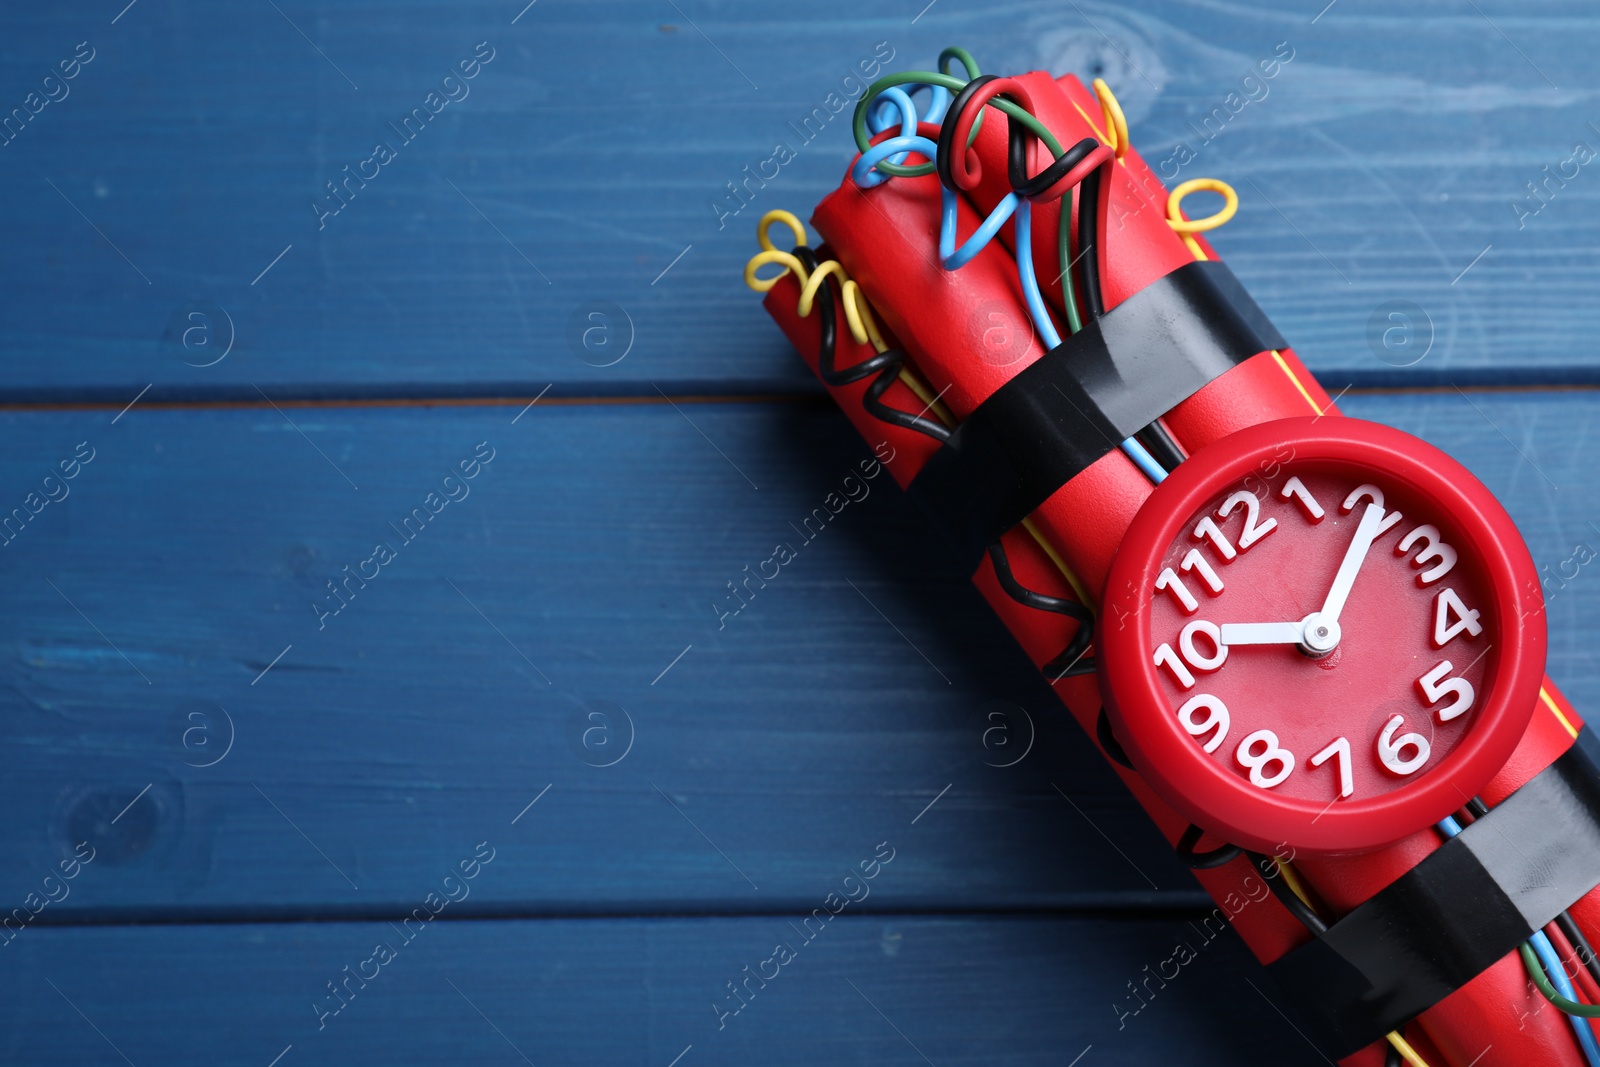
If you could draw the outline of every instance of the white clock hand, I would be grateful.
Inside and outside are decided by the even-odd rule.
[[[1298,645],[1303,641],[1303,624],[1298,622],[1275,622],[1271,623],[1246,623],[1226,624],[1220,625],[1220,641],[1224,646],[1285,644]]]
[[[1328,624],[1336,623],[1355,581],[1357,575],[1372,544],[1380,534],[1385,509],[1380,505],[1369,502],[1358,526],[1353,539],[1341,563],[1321,610],[1314,616],[1320,622]]]

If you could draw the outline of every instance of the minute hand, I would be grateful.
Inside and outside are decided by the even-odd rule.
[[[1352,588],[1356,577],[1372,544],[1382,532],[1384,509],[1379,504],[1369,503],[1358,526],[1353,539],[1342,561],[1319,614],[1323,620],[1336,623]]]

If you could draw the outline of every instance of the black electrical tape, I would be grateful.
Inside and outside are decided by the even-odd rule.
[[[987,547],[1032,512],[1066,482],[1221,374],[1260,352],[1285,347],[1284,340],[1227,267],[1217,260],[1190,262],[1134,294],[1010,379],[964,420],[908,487],[908,492],[924,506],[969,571],[975,569]]]
[[[1378,1040],[1474,979],[1600,883],[1600,770],[1584,742],[1573,746],[1540,774],[1316,938],[1269,965],[1267,970],[1292,1002],[1326,1053],[1338,1060]]]

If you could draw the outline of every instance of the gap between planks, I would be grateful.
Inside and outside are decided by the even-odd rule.
[[[550,396],[538,395],[390,398],[343,397],[264,400],[158,400],[140,402],[139,410],[213,410],[283,408],[361,408],[522,407],[537,399],[539,406],[627,406],[681,404],[814,404],[832,406],[830,398],[819,392],[735,394],[706,393],[594,396]],[[1347,387],[1340,396],[1425,395],[1461,393],[1480,394],[1540,394],[1589,393],[1600,391],[1600,383],[1449,386]],[[128,406],[120,401],[0,402],[0,412],[34,412],[96,410],[119,410]]]

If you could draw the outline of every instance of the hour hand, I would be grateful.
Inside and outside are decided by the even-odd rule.
[[[1267,623],[1244,623],[1224,624],[1220,626],[1220,643],[1225,646],[1248,645],[1301,644],[1303,640],[1303,622],[1271,622]]]

